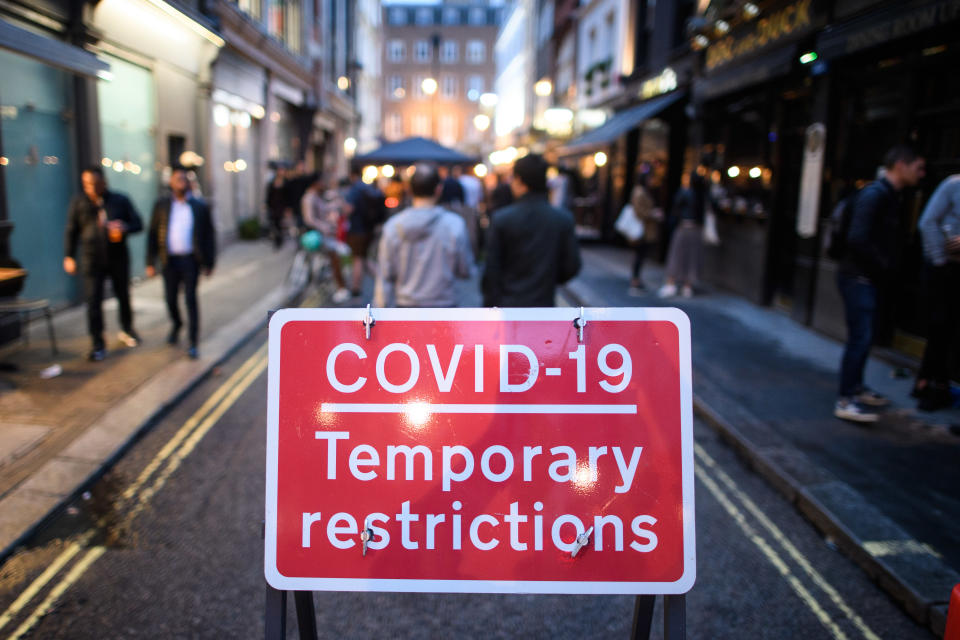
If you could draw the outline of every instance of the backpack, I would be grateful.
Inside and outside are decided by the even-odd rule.
[[[835,260],[839,260],[843,258],[846,252],[848,235],[855,201],[861,190],[857,190],[842,198],[835,206],[829,218],[829,222],[825,252],[827,256]]]
[[[385,196],[379,189],[369,188],[365,191],[364,198],[364,220],[371,230],[376,226],[383,223],[387,217],[387,208],[385,202]]]

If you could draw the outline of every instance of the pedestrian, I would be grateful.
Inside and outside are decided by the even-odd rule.
[[[879,296],[888,288],[897,269],[898,249],[901,239],[900,209],[903,189],[916,185],[925,173],[925,161],[907,146],[894,146],[884,157],[885,175],[863,188],[851,203],[850,220],[845,247],[838,269],[838,286],[843,300],[847,329],[847,338],[840,368],[839,396],[833,414],[840,419],[868,424],[878,420],[878,414],[868,407],[885,407],[889,401],[863,384],[863,376],[873,337],[873,328]]]
[[[283,220],[289,204],[289,200],[285,167],[278,163],[275,167],[274,177],[267,185],[265,201],[269,220],[271,237],[273,241],[275,249],[279,249],[283,243]]]
[[[345,302],[350,296],[342,274],[342,267],[337,245],[339,244],[336,238],[341,205],[334,190],[326,190],[322,177],[318,174],[314,174],[314,182],[305,190],[300,207],[303,224],[306,229],[315,231],[322,236],[321,250],[329,259],[335,283],[337,288],[332,295],[332,301],[337,304]]]
[[[518,159],[514,165],[511,189],[516,199],[514,203],[499,210],[491,219],[486,243],[487,257],[482,280],[484,306],[515,307],[550,307],[554,305],[556,286],[573,278],[580,271],[581,259],[572,215],[569,211],[551,206],[547,200],[546,163],[540,155],[531,154]]]
[[[75,196],[70,202],[65,237],[65,253],[63,268],[67,274],[74,275],[78,271],[76,257],[79,252],[87,312],[88,330],[93,343],[87,358],[92,361],[102,361],[106,354],[102,308],[105,281],[109,278],[118,303],[119,318],[121,329],[118,335],[120,342],[129,348],[140,344],[140,338],[134,329],[129,290],[129,254],[126,241],[128,235],[142,231],[143,225],[141,219],[130,199],[124,194],[109,190],[102,167],[91,166],[81,172],[82,193]]]
[[[642,295],[646,290],[641,275],[642,267],[651,246],[655,246],[659,239],[660,232],[659,228],[663,217],[662,210],[657,207],[649,190],[648,181],[649,173],[642,170],[637,173],[637,181],[631,192],[630,201],[634,214],[643,224],[643,233],[640,238],[634,241],[632,245],[634,252],[631,274],[630,287],[628,291],[629,295]]]
[[[436,204],[440,178],[435,168],[426,164],[418,164],[410,181],[413,200],[412,206],[391,217],[384,226],[378,253],[378,271],[374,298],[376,306],[421,307],[452,307],[457,305],[455,280],[471,278],[473,257],[465,224],[460,216]]]
[[[465,199],[465,194],[464,189],[457,177],[447,168],[443,167],[438,169],[441,182],[441,188],[437,203],[443,205],[460,205],[464,203]]]
[[[377,221],[378,214],[375,210],[376,194],[369,185],[362,181],[360,167],[352,166],[349,175],[349,185],[345,195],[345,209],[348,222],[348,229],[346,240],[351,250],[353,258],[351,280],[351,296],[360,297],[362,290],[363,278],[368,268],[366,263]],[[385,201],[380,193],[380,202]]]
[[[171,345],[177,344],[182,323],[178,300],[181,285],[183,286],[188,318],[189,355],[191,359],[198,359],[199,313],[196,291],[200,275],[211,276],[214,267],[216,254],[215,234],[210,210],[205,201],[192,197],[186,172],[182,167],[174,167],[169,180],[170,195],[158,199],[153,209],[148,235],[146,276],[153,277],[156,273],[156,264],[159,263],[163,275],[166,304],[172,325],[167,341]]]
[[[923,358],[912,395],[918,398],[918,410],[931,411],[953,406],[953,398],[950,392],[950,358],[957,350],[960,327],[960,174],[955,174],[942,181],[925,207],[918,225],[923,241],[927,290],[926,295],[928,335]]]
[[[674,197],[671,219],[674,229],[669,248],[665,282],[658,292],[658,297],[665,298],[676,295],[679,287],[682,297],[689,298],[693,296],[694,288],[698,283],[702,257],[703,235],[703,226],[706,213],[708,193],[705,183],[699,172],[695,171],[682,176],[680,189]]]
[[[487,207],[488,216],[492,217],[494,212],[507,206],[513,203],[514,197],[510,185],[509,177],[500,172],[496,173],[496,185],[490,193],[488,206]]]

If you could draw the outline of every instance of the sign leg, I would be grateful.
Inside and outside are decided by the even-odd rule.
[[[686,625],[685,614],[686,610],[685,601],[685,594],[679,595],[670,595],[664,596],[664,636],[665,640],[685,640],[686,636]]]
[[[309,591],[295,591],[294,596],[297,615],[300,640],[318,640],[318,635],[313,597],[313,592]]]
[[[286,636],[286,609],[287,595],[285,591],[278,591],[267,583],[266,588],[265,631],[265,640],[285,640]]]
[[[631,636],[631,640],[649,640],[652,627],[655,599],[655,595],[637,595],[635,602],[635,606],[633,624],[633,630]]]

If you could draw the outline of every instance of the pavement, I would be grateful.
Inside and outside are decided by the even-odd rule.
[[[570,304],[588,306],[677,306],[689,315],[692,329],[695,409],[744,459],[820,530],[827,542],[849,556],[916,620],[942,637],[951,588],[960,582],[960,537],[956,534],[960,515],[960,440],[949,428],[960,424],[960,408],[932,413],[917,412],[910,394],[913,376],[904,374],[902,364],[871,358],[866,371],[866,383],[892,400],[877,424],[866,428],[832,417],[842,344],[797,323],[778,310],[757,306],[735,295],[704,288],[693,298],[658,299],[654,293],[663,280],[659,265],[645,266],[644,277],[649,293],[638,297],[627,294],[632,253],[621,248],[584,246],[585,268],[561,291]]]
[[[290,305],[303,289],[286,283],[294,252],[292,242],[278,252],[266,241],[235,243],[221,249],[214,275],[199,282],[200,325],[199,360],[188,359],[183,330],[179,346],[166,344],[169,327],[161,278],[134,282],[131,293],[136,327],[143,344],[127,349],[117,340],[117,307],[115,298],[104,302],[108,356],[102,363],[85,360],[90,347],[84,306],[75,306],[55,314],[54,325],[59,353],[52,354],[43,321],[35,321],[29,328],[30,344],[17,341],[0,348],[0,470],[0,558],[4,558],[75,495],[84,491],[151,425],[208,375],[217,375],[217,365],[267,322],[267,311]]]

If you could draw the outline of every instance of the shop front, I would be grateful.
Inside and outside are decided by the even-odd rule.
[[[258,216],[262,208],[263,190],[266,177],[260,138],[266,113],[265,107],[266,75],[265,70],[228,49],[222,49],[214,66],[209,154],[210,198],[218,214],[216,221],[219,234],[226,235],[234,232],[241,220]]]
[[[801,60],[816,29],[826,23],[826,3],[803,0],[772,5],[755,20],[739,27],[706,49],[704,69],[693,85],[696,121],[692,127],[688,165],[705,164],[720,243],[705,248],[703,273],[708,281],[761,304],[774,304],[799,317],[802,313],[797,292],[797,265],[810,264],[816,242],[803,242],[796,233],[807,126],[814,122],[824,100],[824,83]]]
[[[922,248],[916,224],[924,205],[940,181],[950,175],[960,173],[960,85],[955,81],[960,64],[960,47],[955,36],[960,25],[960,7],[956,2],[925,0],[921,1],[874,3],[869,11],[856,14],[825,29],[816,42],[816,51],[829,69],[831,102],[825,189],[832,203],[859,183],[874,178],[885,150],[896,144],[910,143],[927,161],[927,177],[917,188],[906,191],[902,223],[901,265],[895,286],[878,326],[879,341],[918,358],[922,353],[925,332]],[[842,306],[835,288],[836,263],[822,255],[818,263],[812,320],[815,327],[835,336],[843,336]]]
[[[63,239],[69,201],[79,190],[78,168],[97,153],[85,143],[91,139],[91,125],[81,104],[87,88],[99,74],[107,74],[110,65],[83,49],[19,26],[12,21],[0,22],[0,82],[0,255],[0,266],[20,266],[28,271],[22,289],[5,287],[3,294],[49,299],[53,305],[66,305],[78,296],[76,281],[62,271]]]

